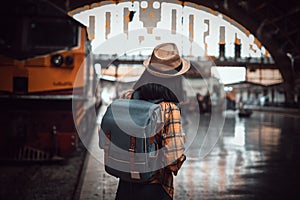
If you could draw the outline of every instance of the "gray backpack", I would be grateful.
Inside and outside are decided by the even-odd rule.
[[[163,118],[160,104],[153,103],[148,101],[133,99],[117,99],[109,105],[103,117],[101,124],[101,129],[99,133],[99,141],[100,148],[104,149],[105,168],[106,172],[125,181],[134,182],[147,182],[157,170],[163,167],[163,155],[161,145],[156,138],[161,136],[157,133],[163,128]]]

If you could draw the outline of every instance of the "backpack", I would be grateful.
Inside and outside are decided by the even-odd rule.
[[[143,100],[135,99],[116,99],[108,107],[102,119],[100,132],[99,133],[99,142],[100,148],[104,149],[104,157],[105,171],[109,174],[128,182],[136,182],[140,183],[149,181],[149,180],[157,170],[163,167],[163,153],[160,149],[158,141],[156,138],[161,136],[158,133],[162,128],[164,124],[161,106],[159,104]]]

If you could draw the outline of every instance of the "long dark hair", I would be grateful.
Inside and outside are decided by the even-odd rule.
[[[184,99],[183,92],[182,77],[180,76],[165,78],[158,77],[151,74],[150,74],[146,69],[140,78],[136,83],[133,88],[135,91],[133,95],[133,98],[145,100],[150,101],[157,101],[155,100],[170,102],[179,103],[183,101]]]

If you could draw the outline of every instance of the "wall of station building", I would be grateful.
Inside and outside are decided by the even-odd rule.
[[[247,87],[243,88],[235,88],[235,102],[237,103],[237,107],[240,102],[244,105],[265,106],[280,106],[284,105],[285,101],[285,97],[283,88],[282,84],[278,84],[278,85],[271,86],[265,87],[267,86],[260,86],[248,85]]]

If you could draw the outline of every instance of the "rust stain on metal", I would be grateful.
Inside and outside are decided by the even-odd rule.
[[[176,34],[176,30],[177,32],[176,27],[177,29],[176,24],[176,9],[172,9],[172,12],[171,17],[172,15],[171,21],[172,19],[171,24],[171,28],[172,34]]]
[[[128,25],[130,21],[129,17],[129,13],[130,13],[128,8],[124,8],[124,18],[123,23],[124,27],[123,28],[124,33],[127,33],[128,31]]]
[[[95,16],[91,15],[90,17],[89,15],[89,25],[87,29],[88,34],[88,38],[89,40],[93,40],[95,37]]]
[[[193,41],[194,37],[194,15],[189,15],[189,37],[190,41]]]
[[[111,17],[111,13],[110,12],[106,12],[105,19],[106,19],[105,28],[105,37],[107,40],[109,33],[110,35],[110,29]]]
[[[225,44],[225,26],[220,26],[220,31],[219,44]]]
[[[242,44],[241,43],[241,38],[240,40],[237,36],[237,33],[235,33],[235,39],[234,43],[238,45]]]
[[[142,43],[145,39],[145,37],[143,36],[139,36],[139,43]]]

